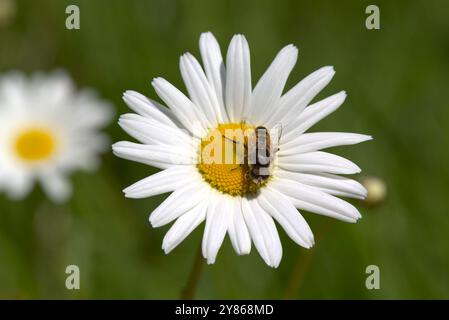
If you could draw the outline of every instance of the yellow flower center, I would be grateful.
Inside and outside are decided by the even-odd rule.
[[[249,171],[251,167],[248,163],[248,140],[250,136],[254,131],[254,127],[247,124],[243,123],[237,123],[219,124],[217,128],[209,130],[208,134],[201,140],[200,149],[200,160],[197,167],[205,180],[213,187],[221,192],[235,196],[243,196],[249,194],[255,194],[260,188],[266,184],[267,180],[261,183],[256,183],[249,175]]]
[[[14,145],[16,154],[21,160],[28,162],[36,162],[41,161],[47,159],[54,154],[56,147],[56,140],[54,134],[50,131],[46,129],[38,128],[30,128],[25,130],[24,130],[17,135]]]

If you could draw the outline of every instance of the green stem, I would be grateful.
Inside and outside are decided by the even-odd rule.
[[[203,258],[202,256],[201,243],[198,249],[196,256],[194,260],[192,268],[189,276],[188,281],[184,289],[182,290],[181,295],[181,299],[188,300],[193,300],[196,292],[201,275],[203,267]]]
[[[290,279],[285,295],[285,299],[293,299],[298,296],[298,292],[303,282],[305,275],[311,264],[313,256],[317,249],[319,243],[327,232],[328,232],[331,225],[331,222],[325,222],[320,228],[317,233],[315,247],[306,251],[299,255],[291,274]]]

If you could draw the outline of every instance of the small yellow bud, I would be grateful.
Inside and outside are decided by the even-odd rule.
[[[0,0],[0,27],[9,26],[7,25],[11,24],[15,17],[16,13],[16,5],[15,0]]]
[[[371,176],[365,176],[360,179],[360,181],[367,190],[367,196],[364,202],[367,206],[373,207],[378,205],[384,201],[387,195],[387,188],[385,182],[381,179],[377,177]]]

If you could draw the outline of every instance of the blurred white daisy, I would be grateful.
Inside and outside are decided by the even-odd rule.
[[[71,195],[71,186],[68,180],[68,174],[77,169],[94,169],[98,164],[98,154],[107,147],[108,141],[106,136],[97,131],[111,121],[112,109],[107,103],[98,99],[93,91],[87,90],[77,92],[71,79],[62,71],[46,74],[37,73],[28,78],[23,73],[11,73],[0,76],[0,190],[6,193],[11,199],[21,199],[29,193],[36,181],[40,182],[48,197],[57,203],[65,200]]]
[[[112,146],[117,156],[160,168],[165,170],[137,182],[124,190],[127,198],[144,198],[168,192],[173,192],[150,216],[150,222],[156,228],[175,221],[163,240],[163,249],[167,254],[192,232],[202,221],[206,220],[202,246],[203,256],[212,264],[227,233],[238,255],[248,254],[253,243],[268,266],[278,267],[282,254],[282,247],[274,220],[278,223],[295,242],[306,248],[313,246],[315,237],[297,208],[353,223],[361,217],[356,207],[334,196],[365,198],[366,190],[356,181],[335,175],[360,173],[360,167],[344,158],[319,150],[334,146],[354,144],[371,139],[371,136],[349,133],[303,133],[317,122],[338,108],[346,98],[344,91],[310,105],[311,100],[328,84],[334,74],[333,67],[323,67],[310,75],[283,95],[283,90],[288,76],[297,60],[298,50],[292,44],[282,48],[253,90],[251,83],[250,56],[248,44],[244,36],[235,34],[228,49],[225,66],[218,43],[211,33],[203,33],[200,38],[200,48],[204,69],[192,55],[187,53],[181,57],[180,68],[190,99],[163,78],[156,78],[152,83],[157,93],[169,109],[133,91],[124,92],[124,101],[138,114],[124,114],[118,124],[141,143],[119,142]],[[254,166],[248,163],[249,151],[245,154],[243,164],[216,161],[206,163],[203,158],[213,136],[226,146],[243,145],[249,150],[247,136],[239,139],[226,136],[227,130],[238,128],[252,131],[259,126],[270,129],[280,125],[282,133],[269,165],[269,176],[256,182],[252,173]]]

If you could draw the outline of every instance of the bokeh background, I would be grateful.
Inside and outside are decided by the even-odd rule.
[[[365,174],[380,177],[388,186],[388,196],[382,204],[372,208],[355,201],[364,217],[356,224],[347,224],[304,212],[319,242],[311,252],[298,247],[280,231],[285,255],[277,270],[267,267],[254,248],[249,256],[237,257],[226,238],[215,265],[204,267],[195,298],[271,298],[440,299],[449,299],[449,126],[449,3],[445,1],[268,1],[264,0],[200,1],[137,1],[113,0],[105,1],[1,0],[0,4],[12,3],[12,11],[0,13],[0,72],[20,69],[26,72],[64,68],[72,75],[79,88],[92,87],[116,106],[116,116],[129,111],[120,98],[124,90],[133,89],[156,99],[150,84],[152,77],[163,76],[184,90],[178,68],[179,56],[188,50],[198,57],[198,39],[201,32],[210,30],[216,35],[224,51],[234,33],[244,33],[250,44],[254,84],[280,48],[289,42],[298,45],[300,52],[299,61],[290,78],[288,88],[321,65],[333,65],[338,73],[318,99],[345,89],[349,94],[342,108],[314,127],[312,131],[344,131],[372,134],[376,140],[354,147],[341,147],[332,151],[349,158],[359,164]],[[162,239],[169,226],[153,230],[148,223],[148,215],[167,195],[141,200],[124,199],[121,189],[157,170],[147,166],[119,159],[108,152],[103,157],[101,169],[94,173],[77,173],[73,175],[74,195],[65,205],[51,204],[38,187],[24,202],[12,202],[0,194],[0,298],[74,298],[177,299],[186,283],[202,236],[203,225],[167,257],[161,249]],[[81,272],[81,290],[70,291],[65,288],[65,267],[70,264],[79,265]],[[65,29],[65,7],[70,4],[78,5],[81,12],[81,30]],[[381,30],[365,29],[365,7],[377,3],[381,12]],[[379,266],[381,273],[381,290],[365,289],[365,268],[372,264]],[[131,139],[114,122],[106,129],[112,141]]]

